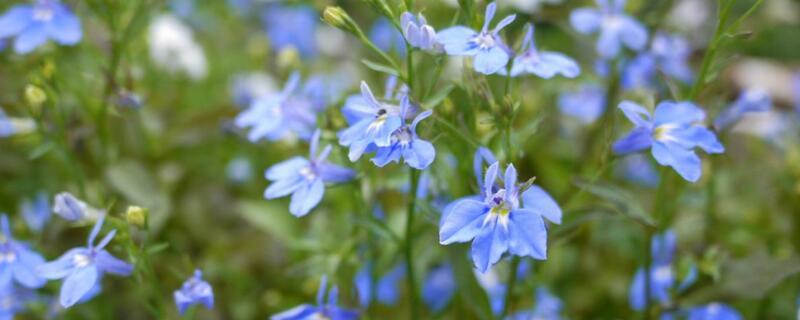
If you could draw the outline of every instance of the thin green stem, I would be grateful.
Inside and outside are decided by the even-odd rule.
[[[705,53],[702,63],[700,72],[689,94],[689,100],[694,101],[698,96],[705,83],[708,72],[718,50],[720,42],[725,31],[725,28],[734,0],[718,0],[719,10],[719,16],[713,37],[708,48]]]
[[[502,312],[499,315],[498,319],[500,320],[504,319],[509,312],[511,308],[513,293],[513,289],[517,279],[517,270],[522,259],[518,256],[514,256],[512,259],[507,280],[507,283],[505,295],[505,301]]]
[[[406,72],[407,80],[406,82],[409,89],[409,92],[412,96],[414,92],[414,77],[413,54],[413,50],[408,42],[406,42]]]
[[[409,168],[410,172],[410,187],[408,196],[407,219],[405,229],[405,243],[404,247],[405,251],[405,258],[407,275],[406,279],[409,292],[410,302],[410,319],[419,319],[419,313],[416,281],[414,273],[413,254],[413,228],[416,205],[416,197],[419,179],[419,171],[413,168]]]
[[[396,70],[400,73],[401,72],[398,66],[395,62],[390,56],[380,49],[362,33],[360,33],[359,38],[365,45],[380,56],[383,60],[390,64],[391,67]],[[402,80],[408,82],[407,75],[401,75],[400,76]]]

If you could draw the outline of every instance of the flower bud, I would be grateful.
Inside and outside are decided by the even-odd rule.
[[[126,213],[126,220],[128,224],[135,226],[139,228],[143,228],[146,224],[148,215],[148,210],[144,208],[137,206],[128,206]]]
[[[43,103],[47,101],[47,95],[44,90],[32,84],[28,84],[25,89],[25,100],[32,108],[39,109]]]
[[[323,15],[323,20],[330,25],[334,27],[351,33],[357,36],[361,37],[363,33],[358,26],[346,12],[341,7],[335,6],[329,6],[324,9]]]

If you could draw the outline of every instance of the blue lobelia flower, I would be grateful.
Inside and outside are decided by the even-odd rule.
[[[359,313],[356,311],[344,309],[337,305],[338,295],[338,289],[335,285],[328,294],[327,304],[324,300],[327,286],[327,282],[325,277],[323,277],[317,295],[317,305],[304,304],[278,314],[271,316],[270,320],[307,320],[320,319],[343,320],[359,319]]]
[[[271,44],[275,51],[280,51],[289,48],[293,48],[297,50],[303,58],[310,59],[315,58],[318,54],[318,50],[316,42],[316,33],[317,25],[320,19],[319,14],[310,6],[304,5],[296,6],[270,5],[265,10],[262,16],[265,28]]]
[[[680,102],[668,101],[663,101],[658,104],[652,117],[647,109],[630,101],[622,101],[619,106],[629,120],[633,122],[636,126],[630,133],[613,144],[613,151],[617,154],[626,154],[640,151],[650,148],[653,156],[659,164],[672,167],[687,181],[696,182],[701,175],[701,163],[693,148],[698,147],[711,154],[724,152],[724,148],[712,131],[698,124],[706,118],[704,111],[692,103],[687,101]]]
[[[663,72],[665,75],[686,83],[692,82],[693,77],[693,73],[689,65],[689,61],[692,51],[688,41],[684,38],[678,35],[671,35],[660,32],[654,37],[650,50],[640,54],[632,60],[625,64],[622,74],[622,84],[625,89],[648,88],[654,86],[657,71]]]
[[[311,138],[309,154],[311,160],[301,157],[295,157],[272,166],[265,173],[265,178],[273,182],[265,191],[264,195],[266,199],[274,199],[292,194],[289,210],[293,216],[302,217],[309,213],[321,200],[324,194],[325,183],[341,183],[351,179],[356,175],[353,170],[326,162],[332,148],[329,144],[317,155],[319,141],[321,134],[321,130],[316,130]]]
[[[484,74],[493,74],[506,66],[510,58],[513,53],[503,41],[499,35],[499,31],[514,21],[516,15],[511,15],[506,17],[497,24],[493,30],[489,30],[489,24],[495,15],[496,9],[496,3],[492,2],[486,8],[484,24],[480,32],[477,32],[465,26],[456,26],[440,31],[437,35],[438,39],[443,45],[445,50],[448,55],[464,56],[470,56],[474,57],[473,67],[477,71]]]
[[[667,231],[662,234],[653,237],[651,245],[652,247],[652,265],[647,273],[650,280],[650,299],[657,302],[666,303],[670,300],[670,290],[675,284],[675,276],[673,273],[672,262],[675,251],[676,243],[676,235],[671,231]],[[629,301],[632,308],[636,310],[643,310],[645,305],[645,272],[644,268],[639,268],[634,276],[629,293]]]
[[[716,302],[705,305],[692,307],[684,310],[679,310],[667,313],[661,315],[660,320],[686,319],[687,320],[739,320],[744,319],[738,311],[728,305],[721,303]]]
[[[401,26],[405,39],[411,46],[411,47],[434,53],[440,53],[444,51],[443,45],[438,41],[435,30],[432,26],[428,25],[424,16],[420,13],[416,16],[409,12],[404,12],[401,16]]]
[[[624,157],[617,172],[619,176],[631,182],[648,187],[656,187],[660,181],[659,173],[651,162],[651,160],[642,154],[632,154]]]
[[[53,212],[65,219],[69,221],[77,221],[88,218],[93,219],[97,218],[103,213],[99,210],[91,207],[84,202],[68,192],[62,192],[55,196],[53,208]]]
[[[517,172],[513,165],[508,165],[504,178],[504,188],[495,189],[494,185],[499,171],[499,163],[495,162],[488,169],[485,175],[483,189],[484,198],[480,200],[467,198],[459,200],[451,206],[450,212],[443,216],[443,220],[440,226],[440,243],[446,245],[451,243],[472,241],[471,255],[475,266],[480,272],[484,272],[498,261],[505,252],[519,256],[528,256],[542,260],[546,259],[547,243],[547,231],[543,217],[555,223],[560,223],[562,212],[554,200],[540,187],[533,185],[526,190],[520,190],[517,184]]]
[[[433,146],[430,142],[420,139],[416,133],[416,128],[419,122],[430,116],[433,112],[429,110],[418,114],[410,125],[405,123],[406,116],[408,112],[412,107],[407,96],[404,96],[401,100],[401,126],[392,133],[390,145],[385,147],[377,147],[375,157],[370,160],[378,167],[382,167],[391,162],[399,162],[401,156],[410,167],[420,170],[427,168],[433,161],[435,157],[435,150]]]
[[[0,218],[2,226],[2,235],[0,235],[0,288],[12,286],[14,282],[28,288],[37,288],[41,287],[46,283],[46,279],[39,276],[36,272],[36,268],[45,262],[44,258],[39,254],[30,249],[27,244],[16,240],[12,236],[8,218],[4,213]]]
[[[209,309],[213,309],[214,297],[211,285],[202,279],[202,270],[196,269],[193,276],[186,280],[180,289],[174,292],[174,299],[180,314],[183,315],[190,305],[199,304],[205,305]]]
[[[536,303],[534,309],[530,311],[525,311],[517,313],[511,316],[509,320],[528,320],[532,319],[541,320],[555,320],[562,319],[560,315],[563,308],[563,302],[557,297],[553,295],[545,287],[538,287],[536,291]]]
[[[580,8],[573,11],[570,16],[571,25],[579,32],[585,34],[591,34],[599,31],[600,35],[596,45],[597,52],[605,59],[611,59],[618,55],[622,45],[636,51],[642,50],[646,44],[648,35],[645,27],[637,21],[624,13],[625,0],[596,0],[600,9],[588,8]]]
[[[402,33],[397,30],[387,18],[380,17],[373,25],[369,33],[369,39],[380,49],[387,52],[393,50],[402,56],[405,56],[406,47],[405,46],[405,40]]]
[[[397,264],[388,272],[378,279],[377,283],[372,282],[372,272],[373,268],[371,263],[367,263],[356,273],[355,282],[360,306],[364,308],[368,307],[372,300],[374,291],[374,298],[381,304],[389,306],[395,306],[399,300],[400,296],[399,284],[405,276],[405,268],[403,264]]]
[[[315,115],[311,101],[297,92],[300,80],[300,74],[296,72],[289,77],[283,89],[280,93],[264,95],[253,101],[250,107],[241,112],[235,119],[235,126],[242,128],[250,128],[248,138],[252,143],[264,138],[273,141],[285,138],[294,133],[301,138],[306,139],[310,137],[316,120]]]
[[[759,89],[749,89],[742,92],[734,103],[732,104],[719,115],[714,121],[714,128],[719,131],[723,130],[740,119],[747,113],[768,111],[771,107],[772,103],[771,98],[765,90]]]
[[[400,108],[394,105],[379,102],[374,96],[366,83],[362,81],[361,86],[361,98],[353,100],[348,99],[343,112],[351,125],[338,133],[339,143],[350,148],[348,156],[351,161],[357,161],[370,145],[378,147],[391,147],[393,133],[403,125]]]
[[[32,4],[22,4],[13,6],[4,14],[0,18],[0,39],[16,37],[14,48],[17,53],[24,54],[29,52],[51,40],[63,45],[73,45],[78,43],[82,37],[80,21],[71,11],[68,7],[57,0],[37,0]]]
[[[37,270],[40,276],[51,280],[64,279],[60,293],[60,304],[65,308],[70,307],[83,299],[95,289],[103,275],[107,273],[123,276],[129,276],[133,270],[132,265],[111,255],[105,248],[111,241],[116,233],[116,230],[111,230],[97,245],[93,245],[102,227],[105,218],[104,214],[97,221],[88,237],[87,246],[75,248],[68,251],[56,260],[40,265]]]
[[[34,231],[40,232],[49,221],[51,217],[50,204],[49,206],[48,195],[44,192],[39,192],[34,199],[27,199],[21,203],[21,212],[24,219],[29,228]]]
[[[580,86],[577,91],[567,92],[561,94],[558,99],[558,105],[561,112],[576,119],[583,124],[591,124],[602,115],[605,109],[605,90],[596,84],[588,83]]]
[[[457,284],[452,268],[449,264],[444,264],[435,268],[428,273],[424,281],[422,289],[422,296],[423,302],[427,305],[429,309],[435,313],[442,311],[450,302],[455,293]]]
[[[560,74],[568,78],[574,78],[580,74],[580,67],[573,59],[561,53],[557,52],[539,51],[536,46],[534,38],[534,26],[531,24],[526,24],[526,35],[523,41],[522,48],[522,53],[514,58],[512,67],[510,73],[511,76],[517,76],[526,73],[533,74],[546,79],[550,79],[556,75]],[[505,74],[505,71],[501,69],[499,74]]]
[[[9,285],[0,287],[0,312],[0,320],[13,320],[16,314],[23,312],[27,309],[27,305],[37,300],[37,296],[32,290],[25,288],[20,288],[13,285]]]

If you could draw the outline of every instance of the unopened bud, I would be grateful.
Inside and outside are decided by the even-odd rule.
[[[330,25],[334,27],[351,33],[359,37],[363,35],[363,34],[359,27],[345,11],[341,7],[335,6],[329,6],[324,9],[323,15],[323,20]]]
[[[27,103],[32,107],[37,109],[40,108],[43,103],[47,101],[47,96],[44,90],[34,85],[30,84],[25,87],[25,98]]]
[[[143,228],[146,225],[148,213],[147,209],[137,206],[129,206],[126,212],[126,220],[128,224],[135,226],[139,228]]]

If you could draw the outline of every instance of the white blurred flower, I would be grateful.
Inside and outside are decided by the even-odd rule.
[[[148,35],[150,47],[150,53],[151,57],[157,64],[171,73],[183,72],[191,78],[197,80],[204,78],[207,74],[207,62],[203,49],[194,41],[193,37],[192,30],[171,14],[164,14],[154,18],[151,22]]]
[[[681,0],[676,4],[674,5],[668,17],[669,24],[680,30],[685,31],[695,32],[700,28],[707,24],[710,14],[709,2],[705,0]]]

